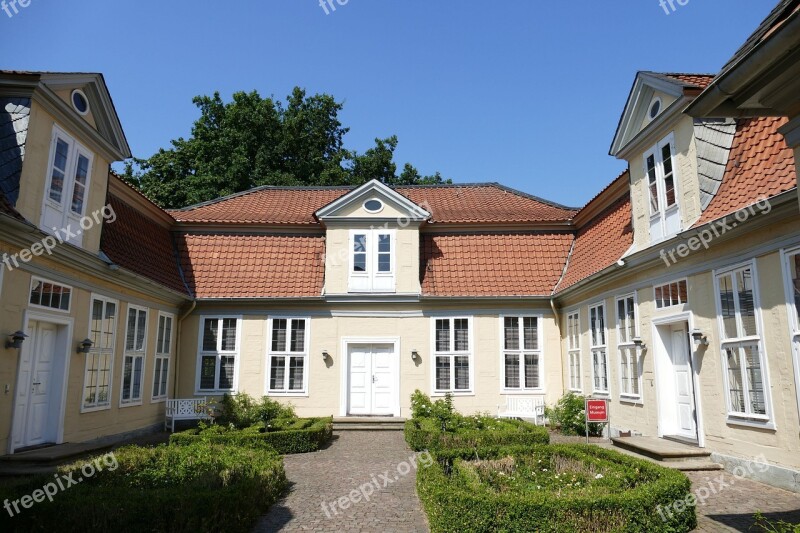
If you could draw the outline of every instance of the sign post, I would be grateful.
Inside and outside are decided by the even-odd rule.
[[[588,423],[609,423],[608,399],[598,399],[586,398],[585,403],[585,423],[586,437],[587,445],[589,442],[589,436]]]

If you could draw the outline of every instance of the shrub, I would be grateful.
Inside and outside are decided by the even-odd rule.
[[[2,530],[33,531],[209,531],[249,531],[255,522],[285,490],[286,480],[282,459],[273,452],[198,443],[187,447],[170,447],[163,445],[155,448],[125,447],[114,452],[118,467],[113,470],[108,468],[55,495],[52,502],[44,501],[12,518],[4,512],[0,524],[5,520],[11,526]],[[16,499],[54,480],[52,476],[32,479],[27,487],[14,487],[15,494],[1,494],[2,498]],[[77,480],[81,466],[97,460],[93,458],[60,468],[60,474],[72,473]]]
[[[431,452],[435,460],[431,466],[417,471],[417,489],[433,532],[488,531],[593,532],[687,532],[697,526],[694,506],[673,506],[675,502],[685,502],[690,495],[691,482],[680,472],[594,446],[576,445],[541,445],[522,447],[486,447],[477,449],[441,450]],[[539,460],[549,468],[538,468]],[[574,479],[587,481],[575,484]]]
[[[225,394],[216,407],[215,423],[224,426],[231,426],[237,429],[244,429],[260,423],[267,425],[276,420],[292,420],[297,418],[292,407],[267,397],[263,397],[260,401],[244,393],[233,395]]]
[[[546,407],[545,414],[553,426],[560,426],[561,433],[565,435],[584,435],[586,431],[585,412],[585,398],[568,391],[564,396],[562,396],[554,407]],[[596,423],[588,423],[589,436],[601,437],[604,424]]]
[[[184,446],[199,442],[238,446],[255,449],[273,450],[281,454],[291,454],[317,451],[332,439],[332,418],[293,419],[280,419],[266,426],[261,423],[241,430],[219,425],[198,428],[170,435],[170,445],[179,446]]]
[[[753,527],[757,527],[762,531],[769,533],[800,533],[800,524],[793,524],[783,521],[769,521],[761,512],[755,514],[755,523]]]

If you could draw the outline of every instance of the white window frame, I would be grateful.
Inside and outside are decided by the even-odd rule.
[[[543,314],[527,313],[520,314],[507,314],[499,316],[500,336],[501,391],[505,394],[540,392],[545,392],[544,348],[543,343],[544,337],[543,332],[544,318]],[[506,371],[505,358],[506,354],[515,354],[519,356],[519,371],[520,385],[516,387],[507,387],[506,382]],[[538,356],[539,387],[526,387],[525,382],[525,355],[533,355]],[[518,319],[519,349],[505,349],[505,321],[508,317]],[[524,349],[524,318],[534,318],[537,322],[537,349]]]
[[[798,412],[800,414],[800,316],[798,316],[800,309],[796,305],[794,291],[796,290],[792,282],[792,269],[791,262],[795,256],[800,256],[800,247],[796,247],[782,250],[785,285],[786,291],[787,311],[789,326],[790,341],[792,345],[792,351],[794,359],[795,386],[797,398]]]
[[[748,261],[713,271],[714,279],[714,295],[716,304],[718,328],[720,343],[720,351],[728,424],[752,425],[775,429],[771,399],[771,383],[767,356],[763,339],[763,328],[756,260],[752,259]],[[745,372],[745,365],[743,361],[741,367],[744,404],[746,408],[744,412],[736,412],[731,409],[732,404],[730,392],[729,372],[726,349],[730,347],[741,349],[748,345],[757,347],[758,351],[764,398],[765,414],[753,413],[748,409],[750,392]],[[741,336],[743,330],[739,297],[735,281],[737,272],[751,270],[753,290],[754,321],[756,329],[756,335]],[[720,278],[730,276],[733,282],[734,305],[738,337],[726,338],[721,305]],[[739,356],[742,360],[742,351]]]
[[[195,391],[197,395],[210,394],[221,394],[228,393],[235,394],[238,390],[239,372],[241,357],[241,335],[243,323],[243,315],[201,315],[199,319],[199,325],[196,366],[196,382]],[[219,329],[225,319],[236,319],[235,350],[221,351],[222,335],[218,333],[216,350],[206,352],[203,348],[203,337],[206,320],[219,320]],[[215,376],[215,388],[209,389],[201,389],[202,357],[216,357]],[[234,357],[234,365],[233,387],[229,389],[222,389],[218,388],[220,376],[221,357]]]
[[[265,392],[267,396],[288,397],[307,397],[309,393],[310,357],[311,329],[311,319],[307,316],[268,316]],[[303,385],[301,390],[289,390],[289,377],[290,359],[302,357],[303,361]],[[274,324],[274,320],[287,320],[286,350],[274,352],[272,347]],[[272,374],[272,360],[275,356],[285,358],[284,377],[284,387],[280,389],[270,389]],[[291,350],[291,329],[293,321],[305,321],[305,334],[303,350],[295,352]]]
[[[85,216],[90,195],[94,158],[94,154],[86,148],[59,126],[54,124],[51,137],[50,148],[43,198],[43,206],[47,206],[62,213],[62,228],[68,226],[70,218],[76,221]],[[61,195],[60,203],[49,196],[52,185],[52,177],[54,168],[57,143],[59,139],[63,141],[69,146],[64,170],[65,174]],[[87,175],[83,199],[82,210],[79,214],[72,210],[72,198],[74,194],[76,173],[79,156],[85,157],[88,161]],[[45,231],[51,232],[53,228],[41,225]]]
[[[454,396],[473,396],[475,391],[474,370],[475,365],[474,350],[474,320],[473,316],[455,315],[449,316],[431,316],[431,355],[431,386],[432,396],[443,396],[449,392]],[[455,356],[467,356],[469,365],[469,389],[455,389]],[[438,356],[450,358],[450,389],[436,389],[436,364]],[[440,352],[436,350],[436,320],[450,320],[450,345],[451,350]],[[468,351],[455,351],[455,333],[454,320],[468,320]]]
[[[172,354],[174,353],[176,324],[175,322],[176,318],[174,314],[159,311],[156,326],[156,335],[155,340],[156,346],[154,359],[151,403],[165,402],[169,395],[169,377],[172,365]],[[162,317],[165,322],[170,319],[170,337],[164,352],[164,342],[159,340]],[[157,388],[162,382],[161,377],[165,374],[164,366],[166,363],[166,389],[162,395],[159,387],[159,394],[155,394]],[[160,369],[157,370],[160,361]]]
[[[688,295],[688,278],[681,278],[669,282],[653,286],[653,293],[655,308],[657,312],[666,311],[670,311],[678,309],[684,309],[688,303],[689,298]],[[673,285],[678,286],[678,293],[680,299],[680,284],[682,283],[686,285],[686,301],[683,301],[678,304],[671,304],[671,291],[670,293],[670,305],[659,307],[659,301],[656,292],[657,288],[662,290],[662,301],[663,299],[663,292],[666,287],[670,292]]]
[[[30,307],[60,313],[69,314],[71,310],[75,292],[72,286],[36,276],[32,276],[27,298],[27,302]],[[39,304],[35,304],[30,302],[31,297],[34,287],[37,282],[45,283],[60,287],[63,289],[69,289],[70,293],[69,304],[67,309],[56,308]]]
[[[606,308],[607,306],[605,301],[601,301],[589,306],[588,311],[590,348],[592,372],[592,395],[607,397],[611,395],[610,387],[611,381],[610,374],[608,348],[608,328]],[[595,344],[595,332],[593,328],[591,318],[592,314],[592,310],[597,310],[598,308],[602,310],[603,328],[602,330],[604,343],[600,344]],[[596,355],[601,352],[604,354],[605,379],[606,389],[601,389],[597,387],[598,376],[595,361]]]
[[[619,365],[619,383],[620,399],[640,403],[642,399],[642,365],[640,349],[632,339],[640,337],[639,311],[637,295],[635,292],[620,296],[615,299],[617,350]],[[627,361],[627,374],[635,376],[638,392],[626,391],[623,380],[623,350],[633,354],[632,359]],[[633,300],[633,337],[623,341],[622,328],[628,326],[627,305],[629,300]],[[619,317],[619,303],[625,301],[626,317]]]
[[[675,144],[674,133],[671,133],[644,153],[642,162],[645,176],[644,183],[646,190],[645,200],[646,199],[648,218],[648,229],[651,243],[660,242],[676,235],[682,230],[683,223],[681,218],[679,176],[677,160],[677,152]],[[664,162],[662,150],[666,145],[670,146],[672,165],[672,172],[675,200],[675,205],[666,206],[667,199],[666,188],[666,177],[663,164]],[[654,157],[655,163],[658,209],[654,211],[651,202],[650,178],[648,170],[647,160],[650,156]],[[667,231],[667,217],[673,214],[677,215],[678,225],[673,231]],[[658,220],[662,235],[653,235],[653,225]]]
[[[147,383],[146,376],[146,356],[148,344],[149,325],[150,313],[148,308],[132,304],[128,304],[125,315],[125,335],[123,341],[123,357],[120,380],[120,390],[119,407],[122,408],[142,405],[143,397],[143,390]],[[137,320],[134,325],[134,349],[129,349],[127,345],[129,330],[128,320],[131,311],[136,311]],[[143,343],[141,349],[136,349],[136,339],[138,331],[138,321],[140,313],[144,313],[145,317]],[[141,359],[141,369],[140,388],[138,397],[134,397],[134,371],[137,359]],[[131,378],[128,391],[130,395],[128,399],[124,399],[125,389],[125,368],[129,357],[131,360]]]
[[[349,258],[348,267],[348,291],[355,293],[391,293],[396,291],[397,251],[396,229],[376,228],[368,229],[351,229],[349,235],[348,254]],[[380,236],[386,236],[390,236],[390,272],[379,272],[379,248]],[[355,272],[355,253],[364,253],[366,257],[366,272]],[[366,241],[365,252],[355,252],[355,239],[356,235],[366,235]]]
[[[574,310],[567,313],[566,323],[568,359],[569,377],[569,390],[576,393],[582,393],[583,389],[581,338],[582,333],[581,329],[580,310]],[[571,320],[575,320],[576,335],[573,336],[571,329]]]
[[[115,356],[117,349],[120,308],[120,304],[118,300],[101,295],[93,293],[89,300],[89,308],[87,334],[87,338],[92,338],[92,317],[94,302],[99,301],[103,302],[103,311],[105,315],[106,307],[109,303],[115,305],[116,315],[114,319],[111,349],[109,355],[108,382],[108,390],[106,402],[102,403],[98,402],[96,398],[94,403],[87,406],[85,399],[86,389],[88,385],[90,354],[100,352],[100,349],[94,344],[90,349],[90,353],[85,355],[83,385],[81,391],[81,413],[87,413],[112,409],[113,379]],[[98,365],[96,369],[98,377],[100,370]]]

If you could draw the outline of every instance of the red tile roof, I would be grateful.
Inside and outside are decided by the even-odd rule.
[[[187,234],[176,237],[181,256],[182,267],[187,281],[197,298],[288,298],[321,296],[324,278],[324,238],[320,236],[232,235],[207,235]]]
[[[685,84],[692,85],[699,88],[705,88],[713,81],[716,76],[715,74],[702,74],[680,73],[665,73],[664,76],[671,78]]]
[[[567,233],[499,233],[495,234],[421,234],[421,264],[422,294],[428,296],[549,296],[564,267],[573,237]]]
[[[726,216],[755,203],[760,199],[772,197],[796,187],[796,172],[794,156],[778,129],[788,121],[784,118],[765,117],[745,119],[737,121],[737,128],[723,180],[717,193],[694,226],[699,226]]]
[[[546,201],[496,184],[400,187],[395,191],[432,212],[431,223],[472,223],[561,221],[570,219],[576,213],[573,209]],[[197,223],[251,223],[289,225],[297,224],[308,225],[317,224],[314,215],[316,211],[349,192],[351,188],[338,187],[298,188],[262,187],[203,204],[169,212],[178,222]]]
[[[181,277],[173,245],[170,230],[154,221],[138,210],[112,195],[109,195],[109,202],[117,217],[115,221],[103,225],[100,249],[114,262],[124,268],[176,291],[187,294],[187,289]]]

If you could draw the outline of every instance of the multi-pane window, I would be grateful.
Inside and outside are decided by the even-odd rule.
[[[472,357],[470,343],[470,336],[471,318],[445,318],[443,319],[434,319],[435,337],[435,352],[434,356],[435,366],[435,392],[463,392],[471,390],[470,366]]]
[[[568,313],[567,320],[568,349],[570,389],[577,392],[582,391],[582,378],[581,351],[580,342],[581,338],[579,312]]]
[[[716,275],[720,318],[723,359],[725,366],[729,415],[765,419],[769,417],[768,403],[766,397],[766,377],[764,373],[764,355],[761,351],[761,340],[756,311],[756,292],[752,265]]]
[[[270,322],[271,337],[269,347],[269,375],[268,392],[273,393],[304,393],[306,389],[308,360],[308,326],[309,320],[305,318],[273,318]]]
[[[198,390],[202,392],[229,392],[234,390],[236,378],[235,371],[239,348],[238,344],[240,319],[233,317],[205,317],[201,320],[202,326],[200,344],[198,379]]]
[[[140,403],[142,398],[142,389],[145,360],[146,346],[148,313],[146,309],[130,305],[127,312],[125,346],[123,364],[121,400],[121,404]]]
[[[86,355],[83,401],[82,405],[84,410],[106,408],[110,406],[111,376],[114,357],[115,338],[118,303],[114,301],[98,296],[92,296],[92,303],[88,337],[93,343],[90,350]]]
[[[618,349],[620,364],[620,373],[621,395],[629,397],[639,398],[641,394],[641,380],[638,356],[638,349],[635,343],[637,336],[636,300],[633,295],[617,298],[617,329]]]
[[[504,385],[505,389],[511,390],[542,389],[542,359],[540,329],[541,325],[540,316],[507,316],[502,318],[503,324],[503,353]]]
[[[597,393],[606,394],[609,392],[608,362],[605,318],[605,305],[601,303],[589,308],[589,322],[590,328],[592,365],[593,371],[593,392]]]
[[[687,280],[681,280],[660,286],[654,287],[656,308],[661,309],[682,305],[688,302]]]
[[[29,303],[32,305],[63,311],[69,311],[72,291],[71,287],[33,277],[32,280],[29,298]]]
[[[156,341],[155,362],[153,384],[152,397],[154,400],[166,398],[168,393],[168,380],[171,355],[173,320],[171,315],[160,313],[158,319],[158,329]]]
[[[675,148],[673,139],[671,135],[647,152],[644,157],[645,171],[647,175],[651,240],[656,242],[676,234],[680,229],[680,216],[677,199],[675,167]]]
[[[395,230],[379,229],[371,229],[369,230],[351,230],[351,262],[349,278],[349,290],[356,292],[390,292],[395,290]]]

